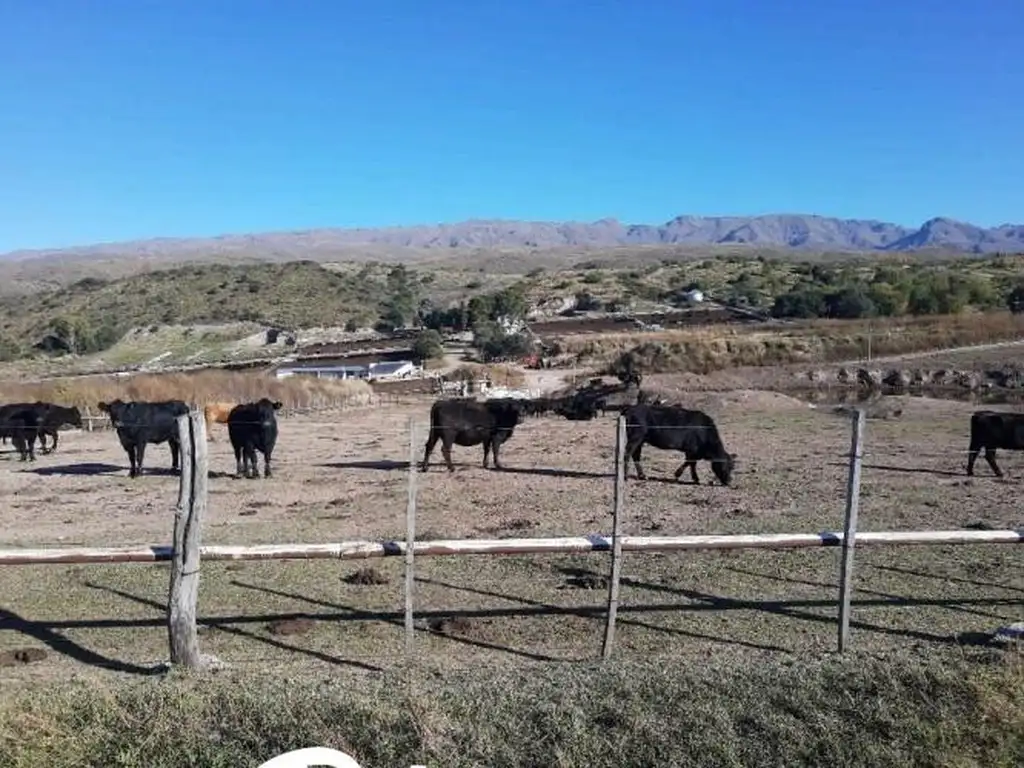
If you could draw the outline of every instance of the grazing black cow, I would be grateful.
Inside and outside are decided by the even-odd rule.
[[[1017,450],[1024,450],[1024,414],[986,410],[972,412],[970,423],[970,440],[967,467],[967,476],[973,476],[975,462],[981,449],[985,449],[985,459],[997,477],[1003,477],[1003,473],[996,462],[996,449]]]
[[[451,458],[452,445],[469,446],[483,444],[483,468],[489,468],[488,455],[493,454],[495,468],[502,469],[499,460],[499,446],[510,439],[524,414],[546,410],[540,401],[511,398],[496,398],[482,401],[454,399],[444,399],[435,401],[430,410],[430,429],[419,471],[426,472],[431,454],[438,440],[442,440],[442,453],[449,472],[456,471]]]
[[[129,477],[135,478],[142,474],[145,447],[148,443],[157,444],[167,442],[170,448],[173,471],[179,471],[180,444],[178,434],[177,417],[189,414],[189,408],[183,400],[173,400],[152,402],[138,401],[123,402],[119,399],[110,403],[102,402],[98,404],[99,410],[108,414],[122,446],[128,455],[130,463]]]
[[[0,433],[5,439],[9,437],[18,452],[21,461],[35,461],[35,454],[34,449],[39,427],[39,412],[31,403],[19,408],[15,406],[6,406],[0,413]]]
[[[705,460],[711,462],[713,473],[725,487],[730,484],[735,464],[735,455],[727,452],[712,418],[702,411],[685,409],[680,406],[643,403],[632,406],[625,411],[626,421],[626,439],[625,454],[628,470],[628,460],[632,457],[638,479],[646,479],[640,463],[642,446],[646,444],[659,449],[680,451],[685,454],[686,460],[674,473],[677,481],[688,465],[694,484],[700,483],[696,470],[696,461]]]
[[[236,405],[230,412],[227,421],[229,437],[233,447],[236,460],[236,476],[243,475],[248,478],[258,478],[258,465],[256,451],[259,450],[264,456],[264,478],[272,477],[271,459],[278,435],[276,413],[282,406],[281,402],[263,398],[258,401]]]

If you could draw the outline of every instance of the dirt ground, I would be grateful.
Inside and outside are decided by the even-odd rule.
[[[224,427],[213,426],[209,510],[203,533],[204,544],[332,542],[356,539],[405,539],[410,415],[426,426],[430,401],[281,420],[274,478],[233,479],[234,462]],[[695,661],[717,653],[816,654],[834,649],[840,552],[826,550],[625,554],[615,653]],[[624,533],[649,535],[842,530],[850,420],[780,394],[743,391],[694,394],[690,402],[711,412],[739,463],[733,488],[710,485],[710,466],[700,464],[701,486],[670,481],[681,456],[646,448],[647,482],[627,482]],[[379,669],[402,663],[402,557],[359,561],[209,562],[203,565],[199,602],[201,650],[233,666],[268,664],[326,671]],[[417,654],[440,667],[553,659],[590,659],[600,654],[610,557],[598,554],[420,558],[416,567]],[[417,538],[587,535],[611,532],[615,421],[611,415],[586,423],[547,417],[529,419],[501,451],[505,474],[481,468],[481,448],[455,448],[456,474],[445,472],[438,447],[428,474],[418,474]],[[147,675],[167,656],[165,614],[168,584],[167,564],[0,566],[0,684],[98,674]],[[178,487],[166,445],[148,447],[148,475],[132,481],[114,432],[63,432],[58,452],[21,464],[8,444],[0,456],[0,547],[169,544]],[[938,547],[874,547],[857,550],[852,642],[859,649],[949,646],[1024,617],[1024,547],[994,544]],[[867,422],[860,530],[1020,527],[1024,456],[1004,453],[999,460],[1010,479],[998,482],[982,460],[972,482],[964,474],[969,404],[909,397],[900,418]],[[10,652],[25,648],[45,650],[45,658],[22,664]],[[415,438],[416,459],[422,457],[423,437]]]

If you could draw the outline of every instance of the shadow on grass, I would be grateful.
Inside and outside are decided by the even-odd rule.
[[[875,470],[884,472],[888,472],[910,474],[921,474],[946,477],[960,477],[967,479],[966,473],[962,471],[957,471],[919,467],[904,467],[891,465],[862,463],[862,469],[867,470]],[[847,469],[849,465],[847,462],[830,462],[829,466]]]
[[[629,578],[621,578],[622,585],[659,593],[673,594],[695,601],[699,605],[679,605],[678,609],[694,611],[752,610],[809,622],[835,624],[836,618],[813,613],[803,609],[828,608],[837,609],[838,596],[834,599],[756,600],[722,597],[694,590],[649,583]],[[1017,606],[1020,600],[1013,598],[942,599],[918,599],[899,596],[891,596],[878,599],[851,599],[851,608],[891,607],[920,608],[932,607],[947,608],[998,619],[1003,618],[992,614],[966,610],[964,606]],[[864,631],[945,645],[959,645],[957,637],[907,629],[897,629],[851,619],[850,627]],[[751,572],[753,576],[771,578],[762,574]],[[578,575],[580,569],[567,569]],[[639,609],[651,610],[651,606],[643,606]],[[823,586],[810,581],[813,586]],[[787,580],[781,577],[773,577],[779,580]]]
[[[418,577],[414,579],[419,583],[434,585],[481,596],[493,597],[522,603],[535,607],[527,609],[496,609],[493,615],[519,616],[542,616],[573,615],[578,617],[605,620],[607,612],[606,607],[582,607],[570,608],[555,606],[528,598],[504,594],[476,588],[457,585],[433,579]],[[632,626],[659,632],[753,649],[788,653],[789,649],[774,645],[767,645],[703,634],[685,630],[664,627],[632,619],[621,619],[622,613],[633,613],[682,610],[686,610],[689,606],[677,604],[668,604],[637,606],[625,606],[618,604],[616,624]],[[463,615],[459,611],[450,615]],[[619,583],[626,583],[621,578]]]
[[[496,470],[509,474],[521,474],[545,477],[552,477],[582,479],[610,479],[614,477],[614,473],[608,473],[552,468],[530,467],[512,467],[506,466],[501,470]]]
[[[293,651],[328,663],[351,666],[370,671],[383,671],[381,668],[360,662],[343,659],[335,656],[289,644],[272,638],[262,636],[231,625],[239,622],[233,621],[203,620],[197,619],[197,625],[216,629],[220,631],[260,642],[282,650]],[[166,615],[167,607],[159,602],[108,586],[85,582],[84,586],[111,594],[132,602],[150,607]],[[269,622],[283,617],[275,616],[249,617],[258,622]],[[306,618],[313,619],[322,618],[315,615],[291,615],[286,618]]]
[[[9,610],[0,608],[0,631],[13,631],[34,639],[46,645],[53,651],[86,665],[134,675],[150,676],[163,674],[166,670],[162,665],[146,667],[110,658],[90,650],[65,637],[43,622],[28,620]]]
[[[408,471],[410,462],[384,459],[380,460],[355,461],[343,462],[332,462],[315,465],[323,468],[336,469],[365,469],[385,471],[396,471],[401,470]]]
[[[79,476],[91,476],[120,473],[127,473],[127,467],[107,463],[93,462],[84,462],[63,465],[40,467],[22,470],[22,472],[36,474],[42,476],[66,475]]]
[[[928,578],[957,583],[984,588],[1000,589],[1012,592],[1024,593],[1024,588],[991,582],[974,580],[920,571],[893,566],[886,566],[866,564],[862,567],[872,568],[877,570],[924,578]]]
[[[896,607],[943,607],[956,612],[999,620],[1004,619],[1000,615],[985,611],[968,609],[965,605],[976,601],[971,599],[957,600],[952,598],[929,602],[861,587],[854,586],[853,592],[878,597],[878,601],[854,601],[855,605],[867,605],[871,607],[882,607],[889,605]],[[834,590],[838,596],[839,583],[825,583],[787,577],[734,567],[726,567],[725,570],[738,574],[771,581],[816,587],[829,590]],[[859,568],[882,568],[865,563]]]

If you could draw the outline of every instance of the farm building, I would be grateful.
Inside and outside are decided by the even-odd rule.
[[[368,375],[371,380],[408,378],[422,373],[423,368],[408,360],[401,361],[388,361],[376,363],[372,363],[368,366],[369,370]]]
[[[355,378],[362,379],[369,378],[369,366],[361,365],[330,365],[328,366],[309,366],[279,367],[276,372],[276,378],[281,379],[296,375],[313,376],[317,378],[351,379]]]
[[[385,380],[407,378],[420,375],[423,368],[408,360],[373,362],[363,365],[300,365],[277,368],[276,377],[280,379],[296,375],[306,375],[320,378]]]

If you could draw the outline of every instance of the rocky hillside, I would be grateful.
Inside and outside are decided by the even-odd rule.
[[[947,218],[932,218],[916,229],[876,220],[839,219],[813,215],[778,215],[707,217],[682,215],[662,224],[627,224],[611,218],[592,222],[540,222],[501,220],[475,220],[456,223],[372,229],[325,229],[296,232],[253,233],[209,238],[165,238],[55,250],[19,251],[0,256],[1,261],[36,259],[66,260],[80,258],[103,259],[131,257],[138,259],[168,258],[191,259],[204,254],[212,259],[228,257],[272,261],[301,259],[402,257],[403,253],[483,248],[549,249],[554,248],[605,248],[635,245],[688,245],[697,246],[747,244],[782,249],[846,251],[907,251],[930,249],[983,253],[1024,251],[1024,225],[1007,224],[988,229]]]

